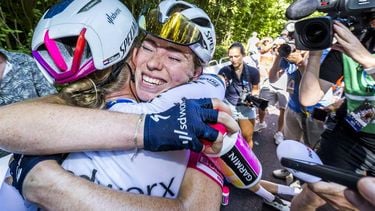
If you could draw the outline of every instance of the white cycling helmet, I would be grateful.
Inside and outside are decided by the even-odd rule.
[[[32,53],[38,65],[48,78],[58,84],[68,83],[80,79],[97,70],[102,70],[123,60],[127,55],[138,33],[138,26],[133,16],[126,6],[118,0],[105,0],[101,1],[85,0],[66,0],[61,1],[50,8],[43,16],[35,29],[32,40]]]
[[[212,59],[216,44],[216,36],[214,27],[208,15],[203,10],[192,4],[178,0],[166,0],[159,3],[158,8],[146,12],[146,14],[141,15],[138,22],[140,28],[151,35],[164,39],[177,44],[189,46],[192,50],[205,65],[207,63]]]

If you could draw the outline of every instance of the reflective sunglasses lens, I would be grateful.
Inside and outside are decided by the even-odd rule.
[[[160,23],[158,13],[154,10],[147,15],[149,16],[141,16],[138,21],[140,28],[153,35],[172,42],[183,45],[189,45],[201,41],[201,35],[199,30],[197,26],[180,13],[175,13],[164,23]]]

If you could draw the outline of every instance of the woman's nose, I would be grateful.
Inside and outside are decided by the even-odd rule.
[[[150,57],[147,63],[147,66],[150,71],[154,71],[161,70],[163,65],[162,62],[162,57],[156,53],[152,55],[151,58]]]

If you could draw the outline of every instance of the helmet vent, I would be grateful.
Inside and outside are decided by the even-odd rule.
[[[211,25],[210,26],[210,21],[204,18],[194,18],[196,19],[191,19],[192,22],[200,26],[206,27],[210,27]]]
[[[171,16],[173,14],[177,12],[180,12],[186,9],[192,8],[191,7],[183,4],[177,4],[175,5],[173,6],[175,7],[170,8],[167,13],[167,16]]]

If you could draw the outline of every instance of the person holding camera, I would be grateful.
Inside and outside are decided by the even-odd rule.
[[[257,69],[246,64],[243,59],[246,55],[244,47],[240,42],[234,42],[228,49],[228,55],[231,61],[231,65],[226,66],[219,70],[218,74],[224,76],[227,86],[225,94],[225,99],[228,103],[232,110],[233,116],[238,122],[242,132],[243,137],[245,138],[251,149],[253,146],[253,130],[255,122],[256,116],[256,108],[251,106],[251,104],[245,99],[249,94],[253,95],[257,95],[259,91],[258,86],[260,79],[260,75]]]
[[[269,79],[271,83],[279,80],[282,72],[286,72],[288,78],[287,87],[287,92],[290,94],[285,113],[283,130],[285,139],[300,141],[310,147],[313,147],[319,139],[321,133],[323,129],[323,123],[311,118],[311,112],[314,108],[302,106],[299,100],[299,87],[301,83],[301,78],[306,68],[308,57],[308,52],[296,49],[293,42],[289,42],[279,46],[276,52],[277,52],[276,58],[273,66],[269,74]],[[285,169],[278,169],[273,171],[273,176],[282,179],[287,178],[290,173]]]
[[[299,100],[299,87],[301,83],[301,79],[306,67],[308,59],[308,52],[296,49],[293,42],[289,42],[281,45],[277,50],[277,54],[274,65],[279,68],[272,68],[269,75],[270,82],[279,81],[280,71],[286,71],[288,78],[287,87],[287,91],[289,94],[289,99],[285,113],[284,126],[284,133],[285,139],[288,139],[302,141],[307,145],[311,147],[315,145],[322,129],[322,125],[310,118],[312,107],[306,107],[302,105]]]
[[[314,104],[319,101],[327,90],[331,88],[339,77],[343,76],[345,84],[345,101],[335,112],[335,125],[333,128],[325,129],[321,136],[320,145],[317,151],[323,163],[329,165],[345,169],[360,174],[371,176],[375,176],[375,88],[375,67],[374,46],[363,45],[359,39],[343,24],[338,21],[333,21],[333,28],[334,36],[337,41],[332,47],[333,50],[328,54],[321,66],[319,62],[322,52],[320,51],[311,51],[308,66],[302,80],[300,92],[301,103],[306,106]],[[344,194],[345,187],[332,183],[327,184],[321,182],[307,185],[301,194],[293,199],[292,206],[293,210],[312,210],[328,202],[338,209],[355,209],[355,207],[345,199]],[[372,35],[371,40],[375,39]]]
[[[260,92],[260,97],[268,100],[271,105],[276,105],[279,110],[279,115],[278,119],[277,130],[274,135],[275,143],[278,144],[284,140],[283,130],[285,109],[289,98],[289,94],[286,90],[287,84],[287,76],[286,72],[280,69],[277,65],[274,65],[270,68],[277,68],[277,70],[270,70],[266,72],[277,72],[278,78],[276,81],[270,82],[269,77],[265,84],[261,87]],[[259,123],[255,125],[254,131],[259,131],[267,127],[265,120],[266,111],[258,109],[259,119]],[[287,42],[289,38],[286,30],[283,30],[278,38],[275,39],[274,44],[275,48]]]

